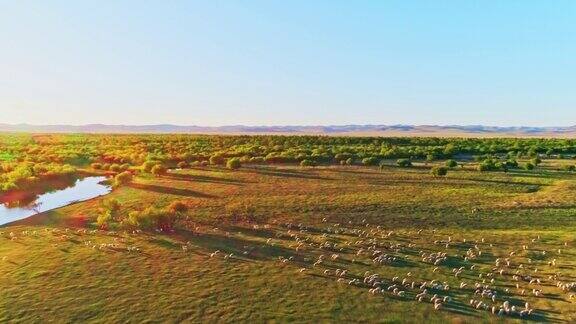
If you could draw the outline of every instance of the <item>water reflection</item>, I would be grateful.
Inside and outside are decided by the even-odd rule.
[[[81,179],[72,180],[72,183],[63,188],[57,188],[55,191],[53,186],[50,191],[40,194],[16,192],[11,194],[0,197],[0,225],[29,217],[33,215],[81,201],[83,201],[107,194],[111,191],[110,186],[102,183],[107,178],[102,176],[96,177],[88,177]]]

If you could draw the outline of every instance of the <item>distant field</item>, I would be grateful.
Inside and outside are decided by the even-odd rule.
[[[392,161],[382,167],[342,166],[300,167],[294,166],[246,166],[234,171],[219,167],[198,167],[173,171],[159,177],[143,174],[106,197],[65,207],[0,228],[0,321],[41,322],[91,321],[96,322],[190,321],[195,322],[234,321],[247,322],[284,321],[307,322],[493,322],[505,300],[518,309],[499,318],[517,322],[528,301],[532,313],[521,318],[535,322],[576,322],[575,288],[561,289],[556,285],[576,282],[576,205],[575,174],[558,170],[565,160],[546,159],[535,171],[513,170],[506,172],[477,172],[474,161],[450,171],[445,178],[429,175],[430,166],[444,162],[418,163],[409,169],[397,168]],[[172,233],[130,231],[125,229],[99,230],[94,226],[102,201],[114,198],[121,203],[121,215],[150,206],[163,208],[178,200],[190,206],[179,229]],[[445,259],[433,264],[441,256],[432,253],[446,253]],[[421,302],[416,301],[425,288],[427,292]]]

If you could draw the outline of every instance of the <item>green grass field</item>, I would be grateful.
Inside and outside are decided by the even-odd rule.
[[[119,188],[106,197],[71,205],[0,228],[0,321],[7,322],[243,322],[494,322],[499,321],[576,322],[576,287],[561,289],[557,284],[576,283],[576,174],[555,170],[561,160],[547,160],[535,171],[479,172],[468,166],[451,171],[446,178],[431,177],[428,166],[420,165],[405,170],[394,166],[378,168],[349,166],[339,167],[251,166],[232,171],[221,168],[199,168],[175,170],[163,177],[137,176],[131,185]],[[101,201],[112,197],[120,201],[122,214],[150,206],[165,207],[175,200],[184,201],[191,207],[181,228],[172,233],[129,231],[120,228],[109,231],[97,230],[94,224]],[[517,310],[504,315],[495,315],[506,300]],[[532,313],[519,316],[527,302]],[[431,301],[435,294],[442,302]],[[426,288],[421,303],[417,299]]]

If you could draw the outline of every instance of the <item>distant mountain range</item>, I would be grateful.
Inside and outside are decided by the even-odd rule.
[[[267,134],[298,135],[361,136],[412,136],[467,137],[499,137],[503,136],[516,137],[576,137],[576,126],[564,127],[506,127],[475,125],[462,126],[458,125],[448,125],[444,126],[432,125],[346,125],[324,126],[246,126],[238,125],[213,127],[197,126],[182,126],[166,124],[152,125],[109,125],[99,124],[77,125],[58,125],[0,124],[0,132],[58,133],[148,133],[206,134]]]

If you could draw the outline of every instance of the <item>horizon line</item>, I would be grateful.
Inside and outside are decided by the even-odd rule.
[[[160,126],[181,127],[221,128],[228,127],[303,127],[348,127],[352,126],[373,127],[384,126],[391,127],[395,126],[426,127],[481,127],[504,128],[567,128],[576,127],[576,124],[564,126],[557,126],[543,125],[539,126],[517,125],[501,125],[479,124],[416,124],[402,123],[386,124],[382,123],[350,124],[316,124],[312,125],[294,124],[236,124],[214,125],[213,126],[197,124],[154,123],[146,124],[118,124],[96,123],[89,123],[75,124],[71,123],[55,124],[16,123],[0,123],[1,126],[19,126],[42,127],[78,127],[95,126],[118,127],[156,127]]]

